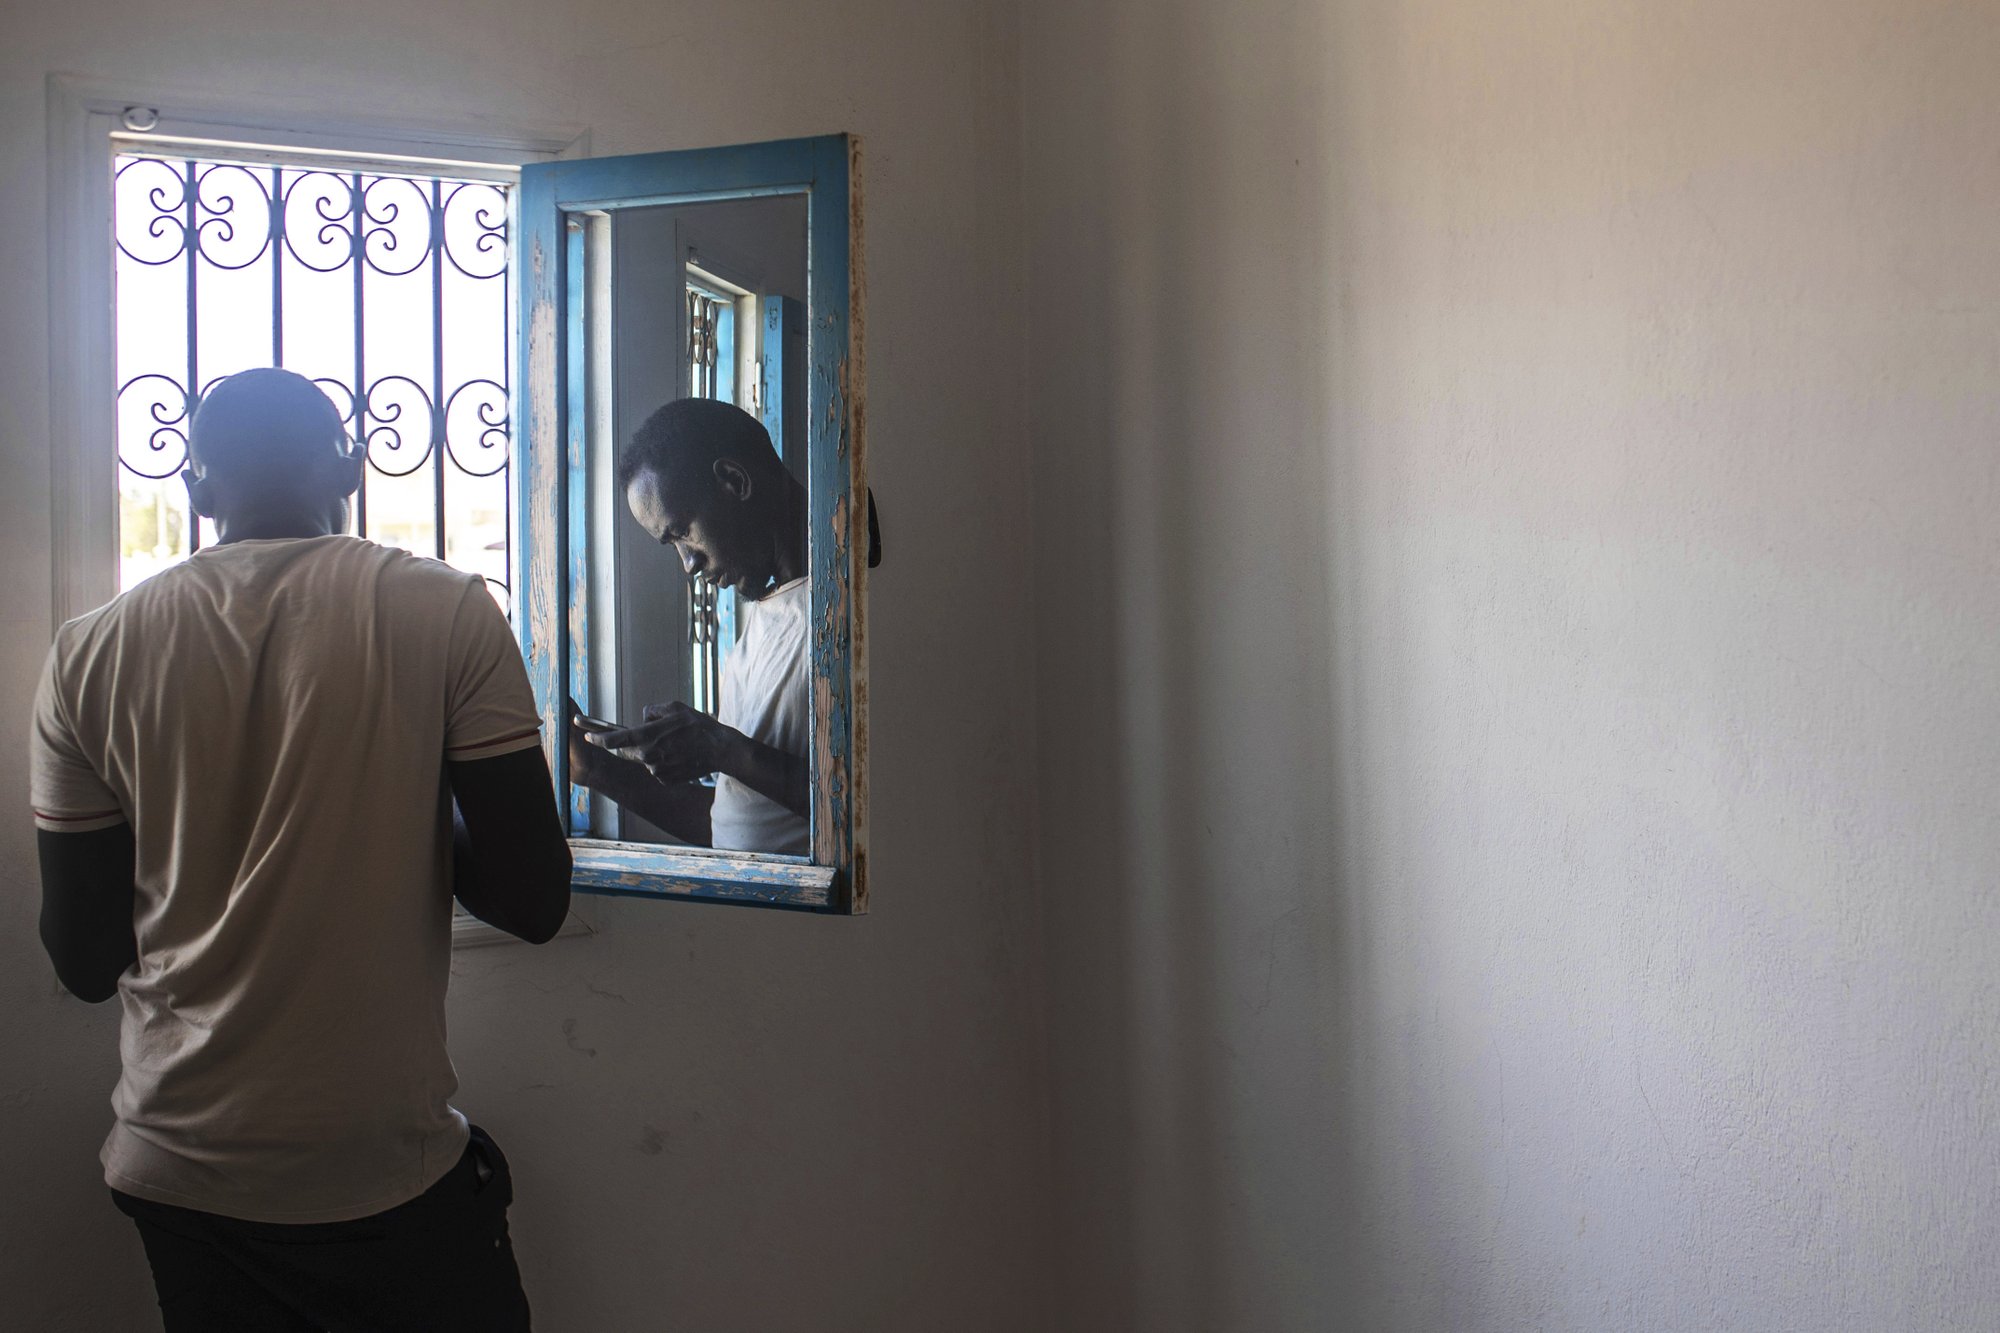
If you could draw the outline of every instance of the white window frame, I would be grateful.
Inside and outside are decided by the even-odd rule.
[[[244,101],[129,82],[51,74],[47,86],[52,617],[50,629],[107,602],[118,592],[115,322],[112,243],[113,157],[123,142],[161,140],[177,147],[208,146],[236,161],[268,151],[294,161],[299,155],[328,154],[350,164],[367,159],[389,170],[447,168],[457,177],[511,180],[523,163],[588,155],[588,131],[571,127],[531,128],[372,118],[327,105]],[[460,912],[454,919],[454,944],[461,947],[513,938]],[[587,933],[589,928],[573,914],[561,933]]]

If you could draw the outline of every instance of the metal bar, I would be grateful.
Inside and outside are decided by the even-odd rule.
[[[691,623],[690,632],[692,647],[691,675],[692,701],[698,710],[705,712],[710,710],[707,688],[706,660],[703,640],[705,589],[699,579],[690,581],[689,598]]]
[[[186,187],[185,212],[187,269],[186,274],[186,337],[187,377],[186,388],[188,415],[185,425],[191,464],[193,419],[200,390],[198,348],[198,279],[199,233],[197,222],[197,194],[199,177],[195,160],[185,161]],[[188,515],[189,550],[192,555],[200,549],[200,518],[193,510],[191,500]]]
[[[271,218],[272,283],[272,365],[282,366],[284,361],[283,342],[283,300],[282,269],[284,210],[282,181],[284,168],[275,165],[272,169]]]
[[[697,294],[691,289],[685,294],[688,313],[687,353],[690,367],[690,396],[701,397],[699,363],[699,311]]]
[[[720,672],[722,648],[720,630],[720,590],[712,581],[704,580],[704,595],[702,599],[703,634],[700,666],[703,678],[706,711],[717,716],[720,710]],[[725,305],[712,294],[703,291],[701,298],[703,313],[703,342],[707,397],[724,401],[722,370],[724,364],[722,330]]]
[[[515,409],[512,391],[513,324],[512,279],[516,253],[514,249],[517,190],[508,188],[504,194],[506,230],[503,234],[502,297],[501,309],[502,349],[500,377],[503,402],[507,404],[510,443],[519,437],[523,415]],[[513,451],[510,446],[509,457],[502,463],[503,493],[506,514],[513,515],[514,490],[517,480],[512,461]],[[503,551],[503,574],[511,598],[514,589],[513,534],[510,527]]]
[[[431,178],[431,199],[432,335],[433,378],[432,382],[431,445],[434,485],[434,546],[436,558],[442,562],[446,555],[445,448],[443,342],[443,215],[441,180]]]
[[[350,176],[352,195],[354,295],[353,324],[354,362],[353,406],[355,439],[365,453],[367,449],[365,355],[365,298],[364,294],[365,254],[365,210],[360,173]],[[356,535],[366,539],[368,532],[368,467],[361,468],[361,483],[356,494]]]
[[[705,577],[701,584],[700,612],[701,618],[701,657],[700,666],[703,684],[703,700],[705,709],[711,713],[718,711],[719,705],[715,655],[715,585]]]

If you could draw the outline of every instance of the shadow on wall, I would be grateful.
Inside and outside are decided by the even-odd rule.
[[[1194,4],[1082,15],[1045,10],[1030,36],[1063,77],[1027,87],[1029,158],[1049,188],[1030,194],[1029,264],[1049,304],[1029,318],[1038,515],[1044,858],[1048,886],[1058,1168],[1072,1328],[1159,1330],[1295,1327],[1327,1311],[1344,1278],[1334,1201],[1351,1175],[1338,1126],[1341,1017],[1326,1010],[1318,983],[1336,949],[1338,809],[1334,760],[1328,505],[1334,304],[1328,148],[1320,140],[1325,37],[1297,7],[1261,4],[1211,13]]]

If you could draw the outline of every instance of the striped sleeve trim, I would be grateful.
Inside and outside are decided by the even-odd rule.
[[[63,814],[34,810],[33,814],[37,828],[53,832],[84,832],[111,827],[126,822],[126,817],[122,810],[113,810],[76,814]]]
[[[540,743],[540,725],[532,728],[489,740],[468,745],[447,747],[445,752],[448,758],[458,760],[484,758],[529,748]]]

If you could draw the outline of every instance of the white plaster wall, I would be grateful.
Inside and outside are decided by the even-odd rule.
[[[1961,1330],[2000,1328],[2000,708],[2000,6],[1924,0],[1110,2],[1026,0],[1022,44],[1030,414],[1035,460],[1042,826],[1067,1327],[1079,1330]]]
[[[51,70],[413,117],[588,125],[601,154],[852,129],[868,140],[872,449],[889,559],[873,585],[874,915],[846,921],[677,904],[603,903],[596,937],[462,955],[451,1006],[463,1106],[511,1150],[519,1180],[516,1232],[540,1327],[562,1333],[988,1329],[1009,1333],[1042,1326],[1046,1147],[1033,948],[1028,472],[1018,448],[1018,119],[1012,24],[971,0],[816,5],[795,0],[706,5],[608,0],[555,7],[503,0],[276,5],[248,0],[80,0],[0,8],[0,552],[0,802],[25,809],[21,735],[49,618],[44,76]],[[58,997],[35,940],[32,838],[25,816],[0,824],[0,1324],[55,1333],[150,1328],[151,1295],[137,1241],[104,1197],[94,1163],[115,1070],[114,1013]]]

